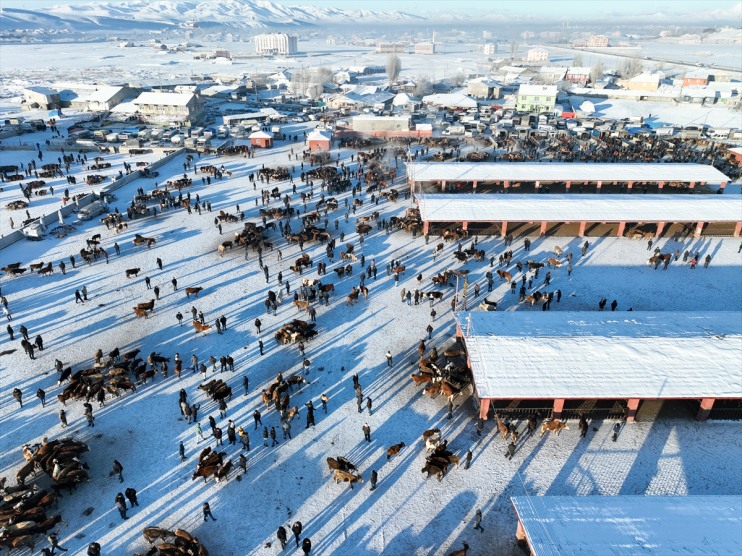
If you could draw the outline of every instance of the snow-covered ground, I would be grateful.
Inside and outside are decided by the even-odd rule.
[[[54,261],[55,274],[0,278],[17,336],[20,323],[44,338],[45,349],[32,361],[2,332],[2,350],[17,350],[0,357],[0,474],[12,479],[22,460],[21,445],[69,435],[88,442],[91,481],[60,500],[60,544],[75,554],[96,539],[108,555],[147,551],[140,532],[148,524],[190,530],[216,555],[279,554],[275,528],[301,520],[317,554],[444,554],[467,541],[475,555],[518,554],[510,495],[742,494],[742,446],[739,422],[698,422],[672,411],[657,420],[626,425],[616,443],[610,440],[613,422],[593,421],[587,439],[579,440],[576,430],[523,440],[511,462],[502,457],[507,446],[488,422],[481,438],[475,433],[473,405],[467,397],[457,398],[452,420],[447,420],[444,399],[430,400],[408,379],[417,362],[416,346],[431,321],[429,305],[409,306],[400,302],[401,288],[433,289],[429,277],[455,264],[450,243],[435,261],[424,238],[374,230],[360,245],[354,218],[379,210],[385,218],[404,212],[406,202],[372,204],[364,193],[364,208],[344,221],[344,194],[339,196],[341,209],[328,215],[331,234],[346,233],[336,252],[348,241],[379,268],[378,278],[366,281],[371,296],[350,307],[344,299],[362,269],[354,262],[352,277],[338,278],[332,270],[322,279],[337,286],[329,307],[316,305],[319,336],[306,344],[311,384],[291,393],[291,404],[300,407],[300,418],[293,421],[293,439],[284,442],[277,413],[260,402],[260,392],[279,374],[299,373],[302,359],[296,346],[278,346],[271,336],[285,322],[306,316],[285,300],[275,316],[265,314],[263,300],[281,270],[295,291],[300,278],[287,268],[301,252],[272,232],[269,238],[281,251],[263,253],[271,277],[267,284],[254,252],[235,250],[220,256],[215,248],[243,225],[226,224],[221,237],[213,224],[218,211],[244,210],[247,220],[258,221],[258,196],[245,177],[262,166],[291,165],[286,154],[304,145],[281,143],[253,159],[202,157],[198,164],[224,164],[234,177],[204,186],[197,175],[190,193],[212,204],[212,213],[189,214],[182,208],[133,222],[118,236],[93,220],[66,238],[17,243],[0,252],[1,263]],[[708,270],[674,262],[666,272],[646,267],[646,242],[594,237],[589,255],[578,260],[570,277],[565,268],[552,270],[552,285],[565,295],[551,310],[596,311],[599,298],[617,299],[622,310],[742,311],[739,239],[660,240],[662,250],[689,249],[714,256]],[[235,358],[235,372],[219,376],[235,390],[225,419],[198,388],[201,377],[187,370],[180,381],[171,373],[95,409],[95,428],[87,428],[81,401],[67,402],[69,429],[60,428],[55,357],[77,370],[91,367],[94,351],[115,349],[179,354],[187,365],[193,353],[201,360],[228,354]],[[214,440],[199,441],[178,410],[178,392],[182,387],[200,408],[199,417],[206,435],[211,414],[226,433],[227,417],[252,434],[247,475],[220,483],[190,480],[199,451]],[[419,434],[438,426],[456,455],[474,452],[471,469],[451,469],[441,483],[420,473],[425,457]],[[85,246],[84,239],[98,232],[112,257],[60,273],[55,266]],[[340,454],[354,462],[367,482],[352,489],[331,480],[324,458]],[[431,346],[447,346],[454,332],[450,288],[438,305]],[[223,314],[229,322],[225,334],[196,334],[189,322],[191,306],[203,311],[209,323]],[[131,307],[154,296],[143,284],[146,275],[162,290],[153,317],[136,320]],[[140,503],[123,522],[114,507],[114,495],[129,486],[138,490]],[[251,416],[256,408],[263,412],[263,425],[276,427],[280,445],[264,448]],[[365,395],[373,398],[374,415],[357,413],[351,377],[357,373]],[[530,310],[500,283],[491,295],[503,310]],[[155,180],[138,180],[117,191],[116,206],[123,212],[139,186],[151,190]],[[534,238],[529,258],[541,260],[550,255],[556,240]],[[469,263],[471,294],[476,280],[485,292],[486,263]],[[161,167],[158,182],[183,174],[182,158]],[[384,266],[395,258],[408,267],[397,287]],[[496,256],[507,249],[499,238],[479,238],[479,247]],[[135,247],[130,240],[138,233],[158,239],[154,248]],[[307,244],[305,250],[316,262],[327,261],[323,245]],[[316,426],[305,430],[305,401],[315,404]],[[114,458],[123,464],[124,484],[109,475]],[[200,505],[209,500],[216,522],[203,523]],[[387,463],[386,448],[401,441],[408,446]],[[30,154],[4,151],[2,163],[25,160]],[[86,285],[90,301],[76,305],[73,291]],[[482,508],[484,532],[471,530],[476,509]],[[205,287],[198,299],[185,299],[184,287]],[[371,469],[379,471],[379,486],[372,492],[368,484]],[[513,243],[514,260],[524,259],[522,238]],[[33,394],[44,387],[49,402],[43,409]],[[25,392],[22,410],[10,393],[16,387]],[[225,443],[224,449],[236,464],[239,448]],[[139,278],[126,279],[124,269],[141,267]],[[321,411],[319,397],[325,392],[329,398],[327,416]],[[373,442],[364,442],[361,426],[369,423]],[[178,442],[186,445],[187,462],[179,462]],[[243,395],[242,376],[250,377],[250,393]],[[672,361],[647,361],[647,365],[665,365],[671,373]],[[394,367],[387,368],[384,353],[394,354]],[[178,310],[187,317],[181,328],[175,319]],[[264,324],[259,336],[253,323],[258,316]],[[350,163],[350,151],[341,151],[341,162]],[[290,183],[281,182],[281,193],[291,193]],[[265,355],[259,355],[258,339],[265,341]],[[113,242],[121,245],[121,256],[113,255]],[[117,172],[123,158],[110,157]],[[314,268],[301,278],[317,278]],[[285,553],[299,553],[290,543]],[[169,282],[178,278],[178,292]],[[561,244],[579,241],[559,238]]]

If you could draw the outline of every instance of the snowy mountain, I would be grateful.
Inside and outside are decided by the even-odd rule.
[[[133,0],[119,3],[98,3],[54,6],[42,12],[21,9],[3,8],[0,12],[0,29],[67,29],[73,31],[146,29],[167,27],[196,26],[203,28],[218,26],[227,26],[240,29],[251,28],[269,28],[348,24],[359,25],[381,23],[405,23],[426,22],[425,18],[402,12],[381,12],[365,10],[349,10],[311,6],[286,6],[267,0]]]

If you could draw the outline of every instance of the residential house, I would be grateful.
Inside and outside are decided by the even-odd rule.
[[[645,72],[634,77],[625,82],[625,85],[628,90],[635,91],[643,91],[648,92],[657,91],[662,77],[660,73],[649,73]]]
[[[704,86],[708,84],[710,80],[709,70],[694,70],[686,73],[682,81],[682,87],[695,86]]]
[[[584,66],[579,67],[577,66],[573,66],[568,68],[564,78],[565,81],[576,84],[580,86],[585,86],[589,82],[590,78],[591,68]]]
[[[32,86],[23,89],[24,102],[26,106],[23,108],[30,109],[37,109],[49,110],[59,108],[61,104],[60,94],[57,90],[41,86]]]
[[[549,58],[549,50],[542,48],[534,48],[527,51],[527,56],[526,61],[530,63],[539,63],[548,62]]]
[[[557,87],[552,85],[548,86],[540,85],[520,85],[516,99],[516,109],[521,112],[553,112],[556,103],[557,91]]]
[[[189,124],[199,119],[203,111],[204,103],[200,96],[190,93],[179,93],[158,91],[141,93],[133,102],[137,107],[139,113],[144,119],[176,121]]]
[[[500,94],[500,87],[498,82],[488,78],[481,78],[470,80],[467,84],[467,94],[473,98],[490,99],[499,98]]]

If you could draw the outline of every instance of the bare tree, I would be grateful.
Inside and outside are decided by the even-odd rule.
[[[572,65],[576,67],[580,67],[583,66],[583,59],[582,54],[578,53],[574,55],[573,59],[573,63]]]
[[[420,77],[417,81],[413,92],[413,96],[420,97],[431,94],[433,91],[433,85],[429,78],[425,77]]]
[[[331,80],[332,76],[332,71],[328,68],[323,67],[309,70],[303,68],[293,73],[291,81],[291,91],[295,94],[302,96],[306,96],[314,100],[318,98],[323,92],[325,83]]]
[[[590,73],[590,81],[594,83],[601,78],[604,72],[604,67],[603,63],[599,61],[592,66]]]
[[[514,58],[517,51],[518,45],[516,41],[511,41],[510,43],[510,47],[509,51],[510,53],[510,57],[511,61]]]
[[[392,54],[387,58],[386,67],[386,73],[390,83],[394,83],[398,78],[402,68],[400,58],[396,54]]]
[[[622,77],[629,79],[636,76],[642,72],[644,68],[642,63],[640,59],[636,57],[627,59],[621,64],[619,71]]]

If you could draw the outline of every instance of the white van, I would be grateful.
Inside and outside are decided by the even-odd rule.
[[[80,209],[78,213],[80,218],[83,220],[89,220],[101,214],[108,212],[109,208],[105,202],[101,201],[95,201]]]

